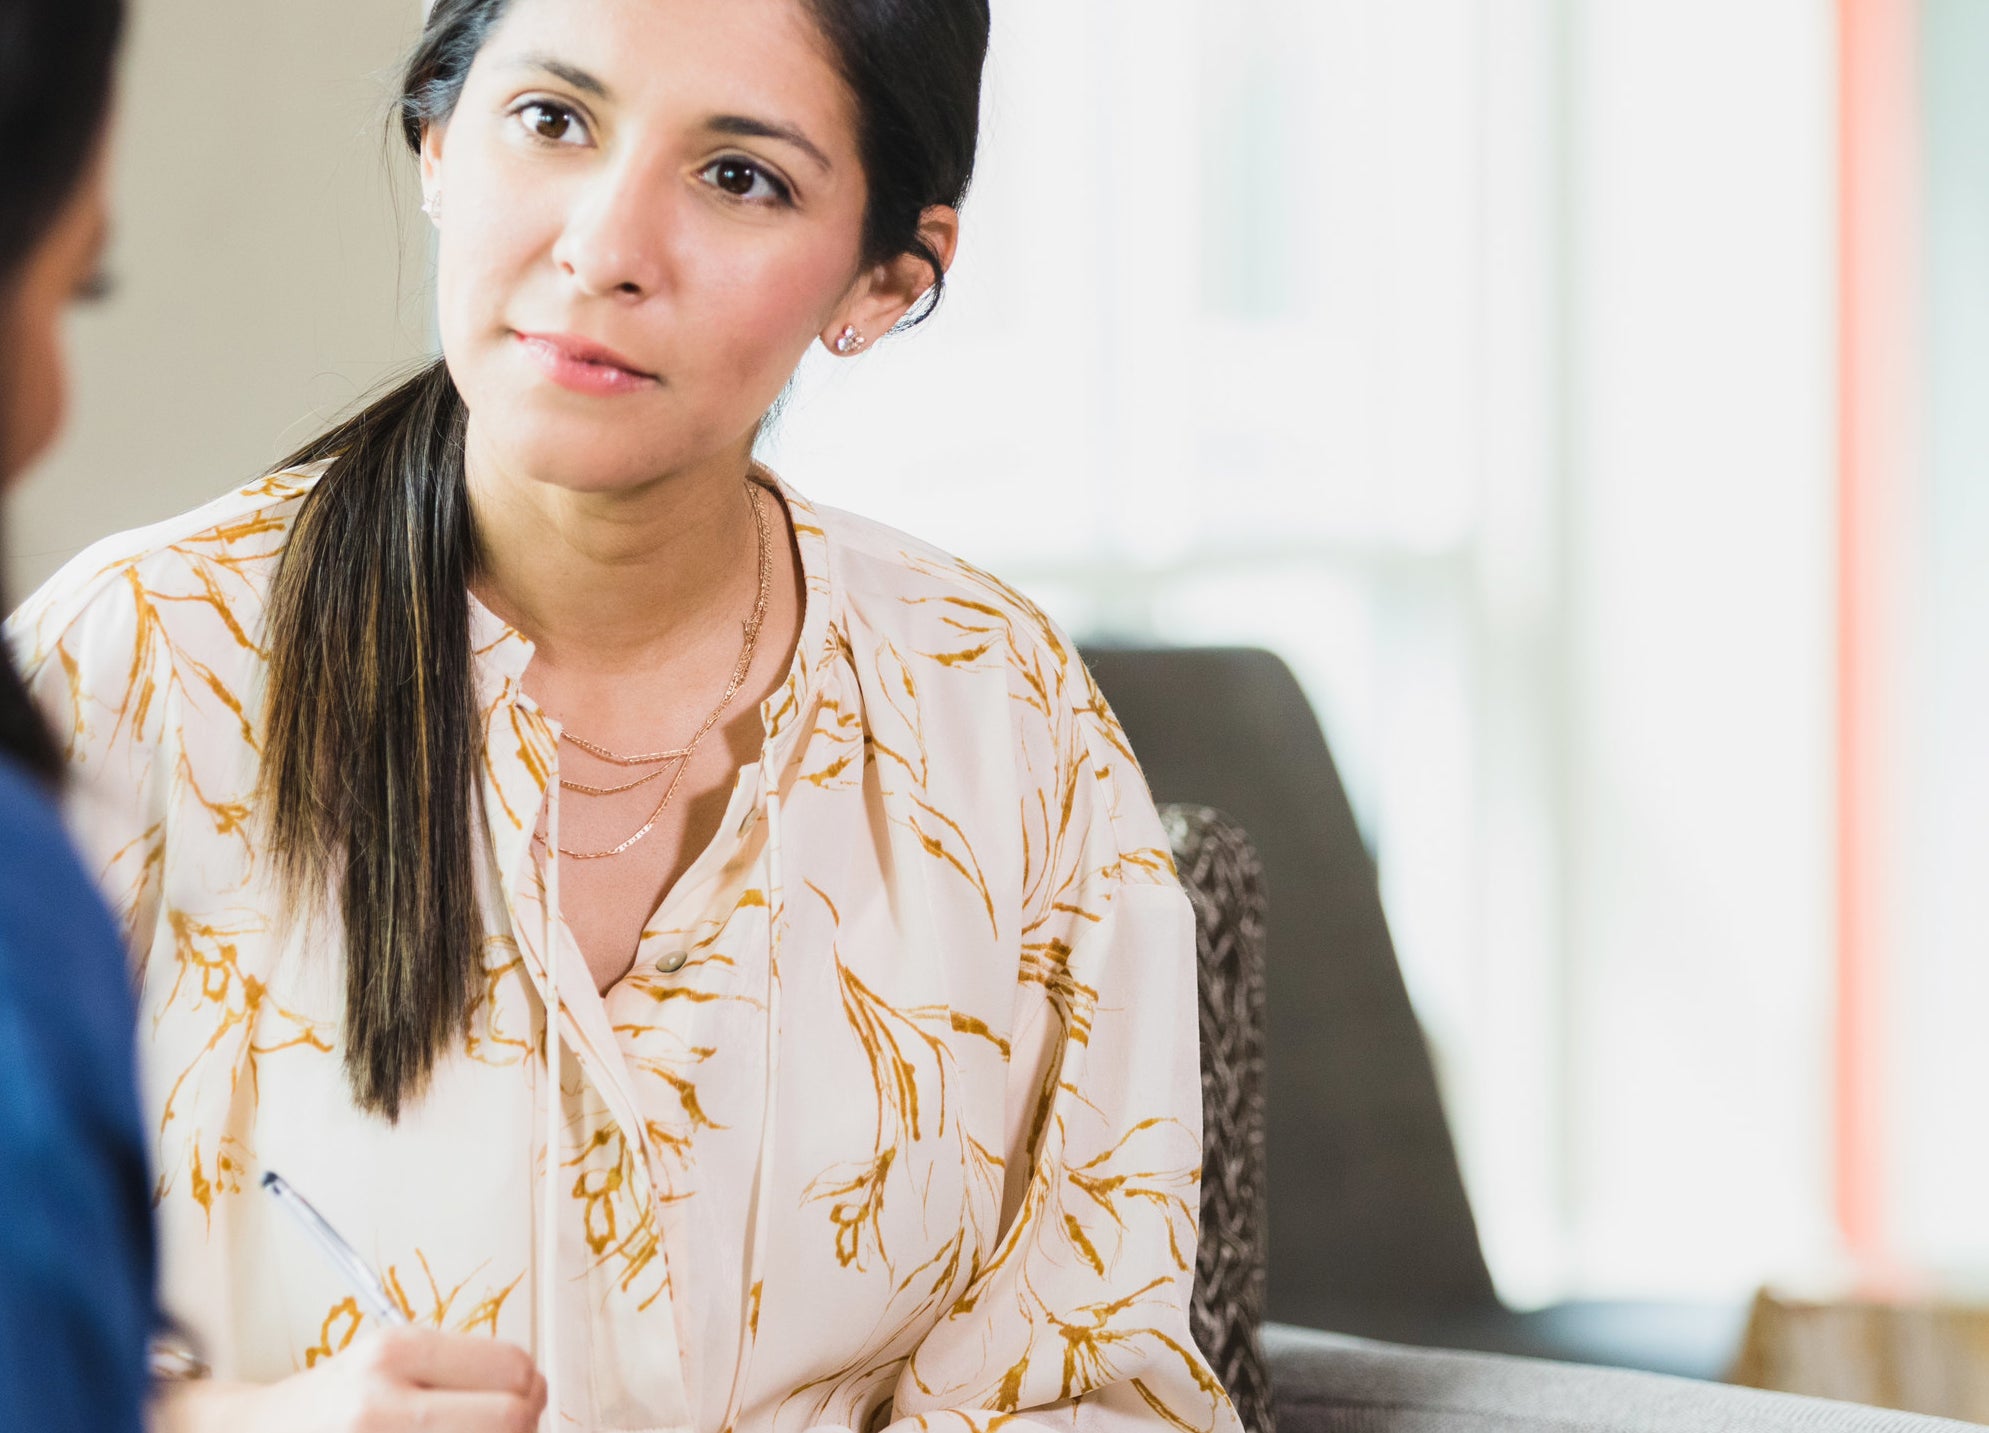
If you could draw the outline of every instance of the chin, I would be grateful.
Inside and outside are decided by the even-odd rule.
[[[587,444],[564,443],[550,436],[524,442],[505,450],[505,465],[515,473],[541,483],[579,493],[610,493],[636,487],[655,476],[658,470],[621,448],[610,448],[597,437]]]
[[[658,444],[653,433],[617,432],[617,425],[604,416],[534,412],[522,401],[509,409],[500,401],[497,411],[510,413],[509,419],[484,431],[489,453],[503,469],[517,476],[578,493],[607,493],[635,488],[683,465],[685,456],[673,444]]]

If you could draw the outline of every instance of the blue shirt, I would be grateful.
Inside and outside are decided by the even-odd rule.
[[[123,943],[42,790],[15,766],[0,759],[0,1429],[58,1433],[140,1433],[147,1385],[146,1349],[154,1311],[150,1199],[133,1059],[134,999]]]

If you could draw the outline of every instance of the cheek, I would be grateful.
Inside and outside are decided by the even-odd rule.
[[[10,482],[46,450],[61,427],[66,401],[66,365],[60,325],[60,306],[29,298],[17,304],[9,330],[4,372],[7,389],[0,407],[0,442],[4,442],[4,454],[0,456],[0,481]]]
[[[452,158],[442,199],[437,258],[437,319],[446,348],[489,340],[492,329],[503,321],[520,289],[542,275],[561,230],[564,198],[558,186],[541,178],[535,183],[523,183],[479,136],[467,139]]]
[[[437,318],[445,346],[479,341],[502,318],[509,299],[530,272],[535,255],[544,250],[520,224],[489,224],[475,211],[460,214],[451,210],[445,221],[449,226],[440,238],[437,261]]]
[[[830,247],[771,253],[756,263],[715,265],[698,285],[699,331],[712,336],[713,376],[723,382],[757,388],[783,386],[844,295],[854,261]]]

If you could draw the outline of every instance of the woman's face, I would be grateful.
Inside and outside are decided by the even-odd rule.
[[[46,450],[61,429],[66,403],[67,380],[63,320],[67,308],[96,290],[108,227],[107,166],[100,152],[50,229],[27,257],[0,314],[0,375],[7,387],[0,395],[0,484],[10,484]]]
[[[800,0],[516,0],[475,61],[454,114],[424,145],[424,182],[439,204],[439,315],[444,354],[471,413],[475,450],[517,474],[580,491],[623,490],[745,446],[812,341],[877,312],[860,262],[866,195],[852,102]]]

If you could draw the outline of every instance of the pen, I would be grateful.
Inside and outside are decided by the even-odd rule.
[[[384,1322],[395,1325],[407,1325],[410,1321],[389,1296],[383,1283],[360,1256],[304,1197],[275,1171],[266,1171],[260,1183],[294,1219],[346,1279],[370,1313]]]

